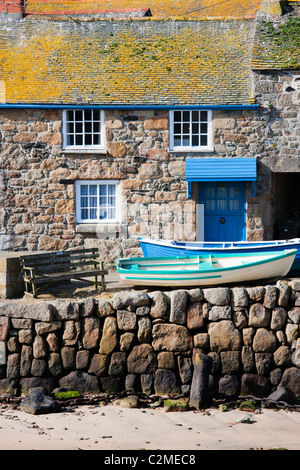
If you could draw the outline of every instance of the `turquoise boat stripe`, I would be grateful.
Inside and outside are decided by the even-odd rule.
[[[171,266],[192,266],[199,265],[199,263],[160,263],[162,264],[158,263],[156,264],[152,264],[138,265],[141,266],[154,267]],[[204,261],[200,261],[200,263],[205,263]],[[215,263],[217,263],[216,261]]]
[[[184,281],[190,280],[207,279],[218,278],[222,278],[221,274],[216,276],[210,276],[198,277],[194,277],[174,278],[167,278],[163,277],[153,278],[147,278],[147,280],[158,280],[173,281],[186,280]],[[141,277],[125,276],[125,279],[132,279],[139,280],[143,280],[146,278]]]

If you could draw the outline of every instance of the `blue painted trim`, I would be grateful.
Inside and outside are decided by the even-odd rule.
[[[240,110],[257,109],[260,104],[230,105],[120,105],[116,104],[110,105],[73,104],[75,105],[65,104],[36,104],[16,103],[18,104],[10,103],[0,103],[0,109],[9,109],[13,108],[18,109],[62,109],[60,110],[69,109],[95,109],[110,110],[114,109],[119,110],[166,110],[183,109],[196,110],[200,109],[223,110]]]
[[[185,162],[185,179],[189,182],[216,182],[220,181],[223,182],[227,181],[231,182],[242,181],[257,181],[257,161],[255,157],[241,158],[219,158],[187,158]]]

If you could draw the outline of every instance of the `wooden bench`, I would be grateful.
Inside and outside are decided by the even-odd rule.
[[[73,279],[79,279],[94,284],[94,288],[98,288],[98,276],[101,276],[102,289],[105,290],[105,275],[109,273],[104,268],[104,262],[98,259],[99,251],[96,247],[91,249],[80,249],[76,250],[39,253],[31,255],[25,255],[20,257],[21,270],[23,275],[23,279],[25,284],[25,294],[29,294],[36,298],[37,291],[48,285],[62,281],[67,281]],[[94,277],[93,281],[82,278]]]

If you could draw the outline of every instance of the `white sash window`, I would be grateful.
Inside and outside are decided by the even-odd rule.
[[[75,185],[76,197],[76,223],[110,223],[117,222],[119,218],[118,212],[119,186],[118,181],[77,180]]]
[[[212,114],[211,110],[175,110],[170,112],[170,150],[177,151],[212,151]]]

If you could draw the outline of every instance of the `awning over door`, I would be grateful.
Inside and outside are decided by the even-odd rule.
[[[188,158],[186,160],[185,172],[186,180],[188,183],[188,197],[191,197],[191,182],[223,182],[228,181],[232,182],[237,181],[252,181],[251,190],[252,195],[254,195],[254,182],[257,178],[257,165],[256,158]]]

